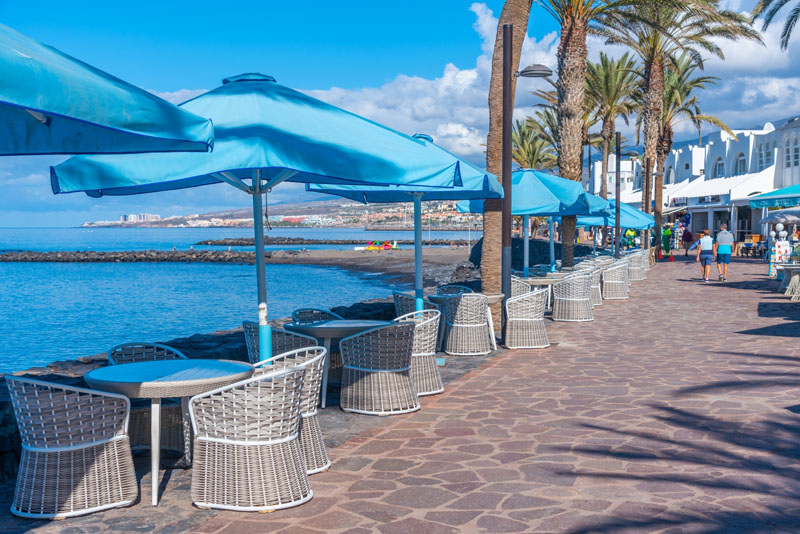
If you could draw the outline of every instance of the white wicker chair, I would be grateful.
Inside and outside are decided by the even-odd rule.
[[[544,348],[550,345],[547,336],[544,321],[544,315],[547,305],[549,288],[542,288],[506,300],[506,315],[507,319],[505,335],[505,341],[506,347],[511,349],[522,348]]]
[[[603,270],[602,277],[602,298],[606,300],[623,300],[628,298],[628,292],[627,275],[628,269],[627,262],[616,262]]]
[[[518,277],[512,276],[511,279],[511,297],[519,296],[527,293],[531,291],[531,286]]]
[[[304,455],[308,475],[326,471],[331,464],[323,438],[321,429],[317,415],[321,389],[324,360],[327,352],[325,348],[315,346],[288,351],[272,358],[255,364],[256,373],[271,373],[275,371],[297,367],[305,369],[305,374],[301,404],[301,422],[299,438],[302,451]]]
[[[415,386],[411,379],[411,363],[414,338],[414,323],[405,322],[376,328],[342,339],[340,345],[343,362],[343,372],[340,403],[341,409],[348,412],[375,415],[391,415],[412,412],[420,409]]]
[[[434,395],[444,391],[444,387],[436,361],[436,349],[441,313],[437,310],[427,310],[418,312],[412,312],[396,318],[395,322],[413,321],[415,324],[411,362],[411,377],[418,396]]]
[[[311,499],[313,494],[309,484],[304,455],[299,441],[301,401],[306,370],[301,368],[292,368],[264,374],[193,397],[190,401],[190,412],[195,433],[191,491],[192,500],[197,507],[242,511],[270,511],[299,505]]]
[[[648,261],[645,253],[637,253],[632,254],[627,258],[629,262],[628,267],[628,276],[631,281],[640,281],[646,279],[645,268],[645,262]]]
[[[437,288],[437,295],[458,295],[467,293],[471,293],[474,291],[470,288],[465,286],[453,284],[447,284],[449,285],[444,285]]]
[[[142,343],[135,342],[122,344],[112,347],[107,354],[108,360],[113,365],[151,361],[183,359],[188,359],[183,353],[176,349],[160,343]],[[188,421],[184,420],[182,405],[178,399],[163,399],[161,407],[161,449],[181,453],[185,452],[185,443],[188,443]],[[149,400],[136,400],[132,402],[128,431],[132,450],[137,451],[150,449],[151,439],[151,409]]]
[[[581,272],[571,275],[553,285],[553,304],[552,317],[554,321],[562,321],[581,322],[593,320],[591,287],[592,279],[591,273],[585,272]]]
[[[22,441],[22,448],[16,487],[11,512],[16,515],[31,518],[65,518],[132,504],[137,498],[138,490],[127,432],[130,403],[125,396],[7,375],[6,380]]]
[[[280,329],[272,329],[272,342],[273,354],[280,354],[298,349],[317,346],[318,342],[315,338],[302,334],[290,332]],[[248,352],[248,356],[250,364],[256,364],[260,361],[258,323],[251,321],[243,321],[242,325]]]
[[[592,297],[592,302],[593,306],[598,306],[602,305],[603,296],[602,295],[602,279],[603,267],[597,267],[591,271],[592,281],[591,287]]]
[[[490,353],[493,341],[493,334],[489,319],[488,298],[484,295],[476,293],[467,293],[447,299],[445,310],[446,331],[445,332],[444,351],[451,355],[484,355]]]
[[[398,317],[414,312],[416,307],[416,303],[415,298],[406,294],[397,292],[393,292],[393,300],[395,308],[395,315]],[[437,305],[425,300],[424,305],[424,310],[437,310],[439,309]]]

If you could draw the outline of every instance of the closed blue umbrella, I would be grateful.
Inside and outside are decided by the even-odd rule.
[[[461,185],[447,189],[439,188],[435,189],[404,185],[396,186],[335,185],[315,184],[307,184],[306,189],[312,192],[332,194],[365,203],[389,203],[414,201],[415,285],[415,305],[417,312],[424,309],[423,294],[421,202],[427,200],[449,200],[502,198],[503,191],[496,177],[466,162],[461,159]],[[432,150],[444,152],[454,158],[459,159],[432,142],[430,136],[414,135]]]
[[[587,193],[580,183],[538,171],[527,169],[522,169],[512,173],[512,215],[522,215],[524,219],[523,225],[525,249],[523,253],[524,276],[528,276],[528,242],[529,216],[549,216],[550,254],[551,271],[555,268],[552,217],[593,214],[609,209],[609,203],[600,197]],[[479,201],[460,201],[457,206],[459,212],[483,213],[483,203]]]
[[[51,184],[55,193],[83,191],[92,196],[136,194],[192,187],[223,182],[230,184],[253,196],[262,359],[271,356],[269,328],[266,319],[266,284],[264,266],[262,195],[270,188],[283,181],[322,183],[410,184],[449,188],[461,183],[460,170],[461,162],[443,151],[430,150],[423,142],[279,84],[272,77],[259,74],[245,74],[224,80],[223,85],[181,105],[183,109],[214,121],[216,137],[214,151],[209,153],[150,154],[145,156],[115,156],[75,157],[51,169]]]
[[[0,132],[0,155],[73,154],[100,153],[129,153],[179,151],[208,151],[213,144],[214,135],[211,121],[183,110],[158,97],[0,24]]]

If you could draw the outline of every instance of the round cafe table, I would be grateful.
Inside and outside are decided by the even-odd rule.
[[[328,354],[324,361],[321,394],[321,407],[326,408],[326,400],[331,343],[332,339],[339,339],[360,333],[370,329],[393,324],[392,322],[373,320],[360,320],[334,319],[308,323],[287,323],[283,325],[283,329],[313,337],[322,342]]]
[[[152,506],[158,505],[158,495],[160,456],[160,419],[161,399],[180,397],[183,409],[185,430],[188,426],[188,398],[248,378],[254,373],[252,366],[246,363],[226,360],[189,360],[178,359],[141,362],[107,366],[90,371],[83,377],[89,386],[98,390],[122,394],[130,398],[146,398],[151,400],[151,450]],[[191,441],[184,430],[185,448],[190,462]]]

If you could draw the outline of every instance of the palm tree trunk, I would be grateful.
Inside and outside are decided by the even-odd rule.
[[[502,161],[502,102],[503,68],[502,29],[504,24],[514,24],[512,67],[518,68],[523,42],[527,29],[530,7],[530,0],[506,0],[499,18],[492,60],[492,67],[488,99],[489,107],[489,127],[486,156],[487,170],[501,179]],[[501,293],[502,218],[502,200],[485,200],[483,222],[484,226],[481,256],[481,271],[482,291],[486,293]],[[502,317],[501,304],[495,304],[492,310],[494,317]],[[516,81],[512,76],[512,103]]]
[[[558,79],[556,86],[559,95],[558,108],[558,146],[558,165],[561,176],[567,179],[581,181],[583,126],[583,112],[587,65],[587,25],[581,20],[563,19],[560,40],[557,54],[558,64]],[[562,266],[569,267],[573,266],[574,246],[574,232],[576,225],[576,216],[562,217]]]
[[[608,184],[607,180],[608,166],[608,161],[610,149],[610,142],[614,134],[614,123],[612,119],[608,117],[604,117],[603,121],[602,130],[603,143],[601,168],[602,180],[600,193],[603,199],[608,199]],[[620,165],[618,161],[616,165]]]
[[[657,149],[661,128],[661,123],[663,108],[664,80],[664,61],[662,57],[657,55],[654,59],[645,64],[644,89],[644,108],[643,112],[644,132],[644,160],[650,159],[651,164],[657,163]],[[645,198],[646,191],[647,203],[643,208],[647,213],[651,212],[650,204],[652,187],[652,177],[646,175],[642,183],[647,185],[647,189],[643,189],[643,202]]]

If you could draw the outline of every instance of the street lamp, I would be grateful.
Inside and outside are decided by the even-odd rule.
[[[544,65],[531,65],[520,71],[512,72],[513,24],[503,24],[503,94],[502,117],[502,179],[504,194],[502,217],[502,252],[501,275],[501,291],[507,300],[511,295],[511,262],[512,197],[511,184],[512,148],[512,126],[513,104],[512,77],[546,77],[552,75],[552,71]],[[525,217],[524,224],[527,228],[529,218]]]

